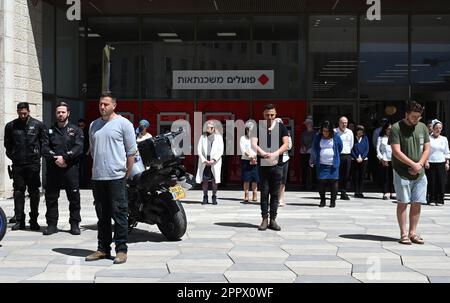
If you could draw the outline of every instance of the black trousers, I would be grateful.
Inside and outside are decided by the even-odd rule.
[[[14,199],[15,215],[17,222],[21,222],[25,220],[25,215],[24,211],[25,203],[25,192],[27,188],[30,199],[30,217],[32,220],[36,220],[38,216],[40,195],[39,189],[41,185],[40,174],[40,163],[34,164],[19,166],[13,165],[13,177]]]
[[[126,181],[124,177],[123,179],[101,181],[93,180],[92,185],[95,207],[98,219],[98,251],[109,253],[111,249],[112,237],[112,230],[111,219],[114,219],[114,239],[116,252],[127,252],[128,228],[128,203],[126,185]]]
[[[270,218],[275,218],[277,215],[277,211],[279,203],[279,192],[281,184],[282,174],[282,167],[277,165],[275,166],[268,166],[270,167],[262,166],[260,168],[260,174],[261,206],[261,215],[264,217],[268,216],[270,210]],[[269,194],[270,196],[270,209],[269,208]]]
[[[330,187],[331,198],[331,202],[335,202],[337,197],[338,189],[338,180],[332,179],[321,179],[318,186],[321,202],[325,202],[326,199],[325,196],[326,191],[327,187]]]
[[[347,186],[350,175],[351,167],[351,162],[352,162],[350,154],[341,154],[340,157],[339,178],[339,189],[341,193],[346,193],[347,189]]]
[[[315,183],[315,168],[311,168],[309,164],[310,158],[310,154],[300,154],[300,165],[301,179],[302,185],[307,187],[309,189],[313,189],[313,187]]]
[[[387,167],[383,166],[380,162],[379,165],[379,176],[382,186],[383,195],[384,194],[391,193],[395,193],[395,191],[393,183],[393,169],[391,161],[389,161]]]
[[[368,163],[368,162],[369,161],[365,160],[360,163],[359,163],[355,160],[353,161],[352,162],[352,181],[355,193],[362,193],[363,191],[363,183]]]
[[[430,169],[426,170],[428,181],[428,203],[435,203],[444,204],[444,199],[446,179],[445,162],[440,163],[430,163]]]
[[[70,223],[77,223],[81,222],[80,211],[80,200],[78,166],[73,166],[67,169],[49,167],[47,171],[47,182],[45,195],[47,210],[46,215],[47,225],[57,225],[59,216],[58,205],[58,200],[60,196],[60,190],[65,189],[67,198],[69,202],[70,219],[69,220]]]

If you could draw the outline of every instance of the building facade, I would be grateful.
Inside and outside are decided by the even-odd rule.
[[[136,124],[143,117],[151,122],[150,132],[155,135],[166,131],[174,120],[182,118],[193,123],[195,112],[201,112],[202,119],[233,120],[261,119],[263,104],[272,103],[278,104],[278,113],[291,132],[294,142],[289,180],[293,183],[299,182],[299,143],[305,115],[313,115],[316,127],[325,119],[337,122],[338,116],[347,115],[351,122],[364,124],[370,132],[383,116],[395,121],[403,118],[405,101],[414,99],[426,105],[425,119],[438,118],[447,122],[450,109],[450,4],[446,1],[381,1],[381,20],[371,20],[367,13],[371,6],[360,0],[336,1],[243,1],[231,0],[139,1],[81,1],[80,20],[68,21],[67,10],[77,8],[61,0],[37,1],[2,0],[0,17],[1,53],[0,121],[2,126],[15,117],[15,103],[26,100],[33,104],[32,114],[43,119],[48,126],[53,122],[53,106],[61,99],[71,104],[73,121],[83,117],[89,122],[98,116],[97,104],[99,95],[107,88],[119,97],[118,110]],[[200,71],[273,71],[274,89],[175,89],[173,81],[174,70],[194,73]],[[226,156],[225,183],[240,182],[239,156]],[[0,192],[7,193],[11,184],[6,175],[7,160],[0,157]],[[195,170],[194,156],[186,158],[188,169]],[[26,61],[23,47],[26,43]]]

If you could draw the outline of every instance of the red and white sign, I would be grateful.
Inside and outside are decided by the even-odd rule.
[[[172,87],[173,89],[186,90],[188,89],[193,90],[274,90],[274,70],[174,70]]]

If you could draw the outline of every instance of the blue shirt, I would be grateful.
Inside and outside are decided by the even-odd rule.
[[[355,159],[359,158],[360,155],[363,160],[365,160],[366,159],[369,153],[369,143],[368,139],[366,135],[364,135],[361,140],[359,143],[358,141],[359,140],[355,138],[354,145],[352,149],[351,154],[352,158]]]

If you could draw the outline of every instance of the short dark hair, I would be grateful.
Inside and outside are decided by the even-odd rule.
[[[387,128],[391,126],[392,125],[389,121],[387,122],[383,125],[381,130],[379,136],[382,137],[386,135],[386,132]]]
[[[79,120],[78,118],[78,123],[85,122],[85,119],[81,118]]]
[[[102,93],[100,97],[100,99],[107,98],[111,98],[114,103],[116,103],[117,99],[113,94],[111,91],[106,91]]]
[[[330,121],[326,120],[325,122],[324,120],[320,128],[319,134],[322,138],[323,130],[324,129],[325,129],[329,130],[330,136],[330,138],[333,138],[334,136],[335,135],[333,126]]]
[[[63,106],[66,107],[68,112],[70,112],[70,106],[65,102],[60,102],[55,106],[55,110],[59,107]]]
[[[17,109],[17,110],[26,109],[29,111],[29,103],[27,102],[20,102],[19,104],[18,102]]]
[[[269,110],[276,109],[275,105],[273,104],[268,104],[266,105],[265,106],[265,110]]]
[[[408,113],[415,112],[420,113],[422,114],[425,108],[425,107],[418,103],[419,102],[413,101],[408,101],[406,105],[406,112]]]

